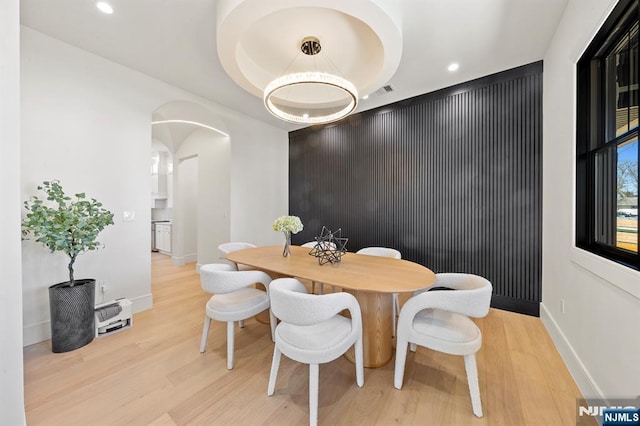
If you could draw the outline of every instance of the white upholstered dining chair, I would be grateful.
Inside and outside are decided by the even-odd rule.
[[[437,275],[435,286],[449,289],[453,291],[419,291],[403,305],[398,323],[394,385],[397,389],[402,389],[408,343],[414,352],[418,345],[448,354],[464,356],[464,360],[473,412],[477,417],[483,417],[475,354],[481,348],[482,342],[481,331],[469,317],[479,318],[486,316],[489,311],[492,289],[491,282],[477,275],[456,273],[442,273]]]
[[[380,247],[364,247],[355,253],[360,254],[384,257],[388,257],[396,259],[401,259],[401,253],[397,250],[392,248]],[[393,292],[392,299],[393,297],[392,320],[392,335],[395,336],[396,334],[396,320],[399,310],[400,310],[399,305],[398,294]]]
[[[228,242],[219,245],[218,248],[222,253],[224,259],[227,254],[232,252],[248,248],[253,248],[258,247],[252,243],[244,242]],[[253,268],[247,265],[238,264],[233,262],[237,270],[241,271],[248,270],[252,270]]]
[[[206,305],[206,311],[200,349],[201,354],[205,352],[211,319],[227,323],[227,368],[232,370],[234,363],[234,325],[236,321],[240,322],[268,309],[270,305],[268,291],[271,278],[266,273],[259,271],[236,271],[232,265],[226,264],[206,264],[200,267],[201,283],[203,290],[213,294]],[[275,318],[270,312],[271,337],[274,341]],[[260,290],[252,287],[256,282],[264,285],[267,291]]]
[[[274,394],[281,354],[298,362],[309,364],[309,415],[311,425],[317,425],[318,409],[319,364],[331,362],[341,356],[353,345],[355,350],[356,383],[361,388],[364,383],[362,329],[361,311],[357,301],[353,295],[343,292],[320,295],[307,294],[306,286],[295,278],[282,278],[271,281],[270,290],[271,308],[273,313],[280,321],[275,330],[275,344],[267,394],[270,396]],[[350,319],[338,314],[345,309],[349,311]]]

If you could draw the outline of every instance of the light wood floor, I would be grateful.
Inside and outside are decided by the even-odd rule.
[[[153,309],[135,315],[132,329],[94,341],[81,349],[65,354],[52,354],[49,341],[24,348],[26,416],[29,425],[297,425],[308,424],[308,367],[283,357],[274,396],[268,398],[266,393],[273,346],[269,333],[269,327],[252,319],[236,331],[235,366],[231,372],[226,369],[226,329],[224,324],[212,322],[206,354],[199,354],[199,345],[207,296],[201,289],[194,264],[174,268],[167,256],[153,255]],[[351,425],[575,425],[576,400],[580,393],[539,319],[493,309],[487,317],[478,321],[485,341],[477,357],[484,418],[473,417],[462,358],[422,349],[408,356],[403,390],[393,388],[393,361],[383,368],[365,370],[365,386],[359,389],[355,384],[354,366],[344,358],[320,366],[319,423]]]

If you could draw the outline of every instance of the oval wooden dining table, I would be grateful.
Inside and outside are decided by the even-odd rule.
[[[351,253],[345,253],[340,263],[320,265],[316,257],[309,255],[310,249],[291,245],[291,254],[285,258],[282,254],[282,246],[264,246],[236,251],[227,254],[227,259],[238,264],[244,264],[269,273],[274,279],[280,277],[294,277],[338,287],[353,294],[359,302],[362,311],[364,366],[372,368],[384,366],[390,361],[393,355],[392,329],[391,320],[393,299],[392,293],[410,292],[432,286],[436,279],[435,275],[430,269],[411,261]],[[345,356],[353,362],[353,349]]]

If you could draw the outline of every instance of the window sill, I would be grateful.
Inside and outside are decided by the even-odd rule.
[[[597,275],[603,279],[640,300],[640,272],[627,267],[574,246],[570,251],[570,260],[584,269]]]

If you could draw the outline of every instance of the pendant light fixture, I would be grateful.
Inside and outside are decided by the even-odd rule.
[[[357,106],[358,94],[356,87],[349,81],[335,73],[321,70],[319,66],[319,62],[324,62],[325,68],[337,69],[322,50],[320,40],[312,35],[303,39],[300,46],[300,52],[305,55],[309,71],[286,73],[270,82],[264,90],[264,105],[275,116],[286,121],[303,124],[316,124],[327,123],[339,120],[354,111]],[[297,56],[291,63],[296,61]]]
[[[216,0],[216,38],[218,57],[222,66],[232,80],[246,91],[262,100],[266,110],[274,117],[299,126],[327,123],[343,118],[356,110],[359,94],[369,94],[388,84],[400,62],[402,51],[402,13],[397,0],[280,0],[276,1],[254,0]]]

